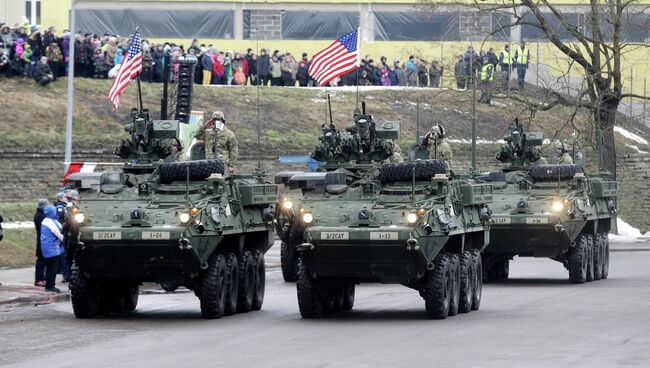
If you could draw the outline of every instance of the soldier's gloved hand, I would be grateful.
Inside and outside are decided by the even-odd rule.
[[[234,174],[235,170],[235,168],[233,167],[228,167],[228,171],[230,174]]]

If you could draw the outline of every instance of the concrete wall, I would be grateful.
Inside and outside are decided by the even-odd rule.
[[[650,231],[650,190],[648,186],[650,182],[650,154],[635,154],[619,158],[618,163],[618,170],[619,191],[618,200],[619,216],[633,226],[640,229],[642,233]]]

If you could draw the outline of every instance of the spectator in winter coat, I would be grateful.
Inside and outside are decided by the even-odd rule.
[[[45,274],[46,260],[43,256],[41,248],[41,242],[40,238],[41,232],[41,227],[42,223],[45,218],[44,210],[49,204],[47,199],[40,199],[33,219],[35,227],[36,233],[36,256],[37,258],[35,266],[35,280],[34,285],[44,287],[46,278]]]
[[[438,67],[438,62],[434,60],[431,65],[429,69],[429,74],[430,86],[436,88],[440,87],[439,86],[442,73],[442,67]]]
[[[156,48],[152,54],[153,64],[153,68],[154,78],[155,82],[159,83],[163,82],[163,59],[165,55],[162,45],[157,45]]]
[[[121,64],[124,58],[123,50],[121,48],[117,48],[116,53],[114,59],[114,65],[117,65]]]
[[[427,70],[426,66],[424,62],[420,60],[417,61],[418,78],[419,86],[422,87],[426,87],[428,84],[428,79]]]
[[[42,57],[40,61],[37,65],[35,69],[34,75],[34,79],[39,85],[44,86],[48,84],[54,80],[54,77],[48,63],[47,57]]]
[[[87,76],[86,71],[86,65],[87,57],[86,53],[87,49],[84,40],[83,36],[80,34],[76,34],[74,38],[75,39],[74,44],[74,76],[77,77],[83,76]]]
[[[202,69],[202,85],[210,85],[212,78],[212,68],[213,66],[211,56],[211,51],[202,46],[201,51],[203,55],[200,57],[200,61]]]
[[[457,84],[457,89],[464,90],[468,81],[468,67],[463,55],[458,55],[458,60],[454,67],[455,77]]]
[[[388,74],[389,78],[391,82],[391,86],[398,86],[399,84],[399,76],[401,69],[399,60],[394,60],[393,64],[393,68],[389,69]]]
[[[41,225],[40,240],[41,248],[46,265],[46,278],[45,291],[60,293],[59,289],[55,287],[55,279],[59,267],[60,257],[63,252],[63,241],[62,226],[57,217],[57,209],[53,206],[45,206],[44,211],[45,218]]]
[[[409,86],[417,86],[418,78],[418,71],[415,59],[413,55],[412,54],[406,64],[406,71],[408,83]]]
[[[381,85],[380,75],[376,70],[373,59],[369,59],[366,64],[365,66],[366,76],[368,83],[368,85]]]
[[[153,59],[149,44],[150,43],[144,42],[142,44],[142,62],[143,68],[142,77],[143,81],[151,83],[153,80]]]
[[[46,49],[45,55],[47,58],[55,81],[59,74],[59,69],[61,65],[63,58],[60,48],[56,42],[52,42]]]
[[[286,54],[282,60],[281,64],[282,78],[284,86],[295,86],[295,78],[297,71],[297,63],[293,57],[290,53],[286,53]]]
[[[260,79],[260,85],[265,87],[268,83],[270,76],[270,59],[268,53],[266,49],[262,49],[257,59],[256,64],[258,75]]]
[[[297,70],[296,77],[299,83],[299,87],[308,87],[309,77],[308,71],[310,64],[307,53],[302,53],[302,59],[298,62],[297,66]]]

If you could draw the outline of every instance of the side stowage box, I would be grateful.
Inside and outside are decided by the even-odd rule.
[[[599,180],[592,180],[590,183],[592,195],[598,198],[613,197],[617,196],[617,181]]]
[[[240,202],[244,206],[271,204],[277,202],[277,186],[274,184],[239,184],[239,191],[241,195]]]
[[[493,188],[491,184],[478,184],[464,183],[460,185],[460,189],[463,199],[464,205],[476,205],[480,204],[491,203],[493,199]]]

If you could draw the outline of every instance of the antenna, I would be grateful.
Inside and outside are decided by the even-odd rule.
[[[138,73],[136,76],[137,81],[138,93],[139,108],[139,112],[142,113],[143,109],[142,95],[141,90],[141,81],[140,74],[142,73]],[[134,38],[137,33],[139,29],[136,25],[135,29]],[[140,49],[142,45],[141,38],[139,40],[139,47]]]
[[[333,125],[332,111],[331,107],[331,104],[330,95],[328,91],[327,95],[328,109],[329,113],[329,117],[330,125]]]
[[[416,101],[416,144],[420,143],[419,142],[420,129],[419,126],[419,105],[420,107],[419,97]]]
[[[258,170],[261,171],[261,153],[260,146],[261,148],[260,115],[260,78],[259,71],[257,67],[258,60],[259,56],[259,45],[258,28],[255,28],[256,46],[256,69],[257,73],[256,78],[256,86],[257,108],[257,118],[256,116],[257,122],[256,121],[257,129],[257,136],[258,166]]]
[[[366,115],[366,105],[365,101],[366,100],[362,101],[362,114],[365,115]]]

